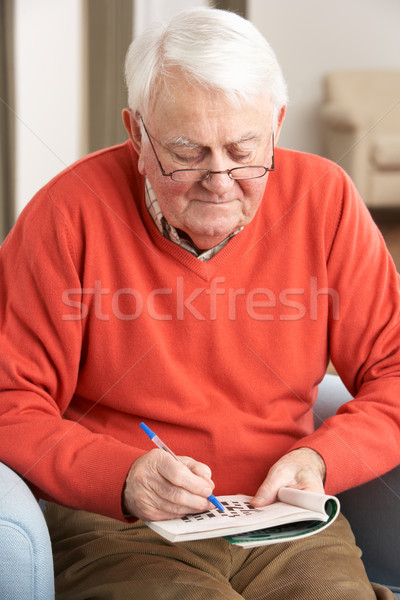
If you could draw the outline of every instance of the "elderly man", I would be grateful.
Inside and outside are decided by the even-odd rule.
[[[391,592],[369,583],[347,522],[341,515],[327,530],[305,540],[253,549],[235,548],[223,539],[170,544],[146,527],[141,520],[167,519],[209,509],[209,494],[250,493],[254,507],[273,502],[281,486],[334,493],[362,483],[394,467],[399,462],[400,382],[399,318],[400,302],[398,277],[383,242],[348,177],[335,165],[317,157],[275,148],[286,110],[286,89],[279,66],[267,42],[250,23],[233,14],[213,9],[199,9],[178,14],[167,27],[152,29],[133,42],[125,63],[130,106],[122,114],[130,141],[86,157],[51,181],[29,204],[1,250],[1,419],[0,458],[26,477],[47,503],[46,516],[53,541],[57,598],[64,599],[304,599],[392,599]],[[355,399],[317,430],[313,429],[312,406],[330,357]],[[181,457],[181,462],[153,447],[138,425],[145,420]]]

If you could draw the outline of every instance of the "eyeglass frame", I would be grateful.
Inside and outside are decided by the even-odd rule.
[[[166,177],[170,177],[173,182],[189,182],[204,181],[210,178],[211,175],[216,174],[226,174],[233,180],[246,180],[257,179],[265,176],[269,172],[275,170],[274,152],[275,148],[274,143],[274,129],[272,128],[271,140],[272,142],[272,150],[271,167],[266,167],[262,165],[251,165],[236,167],[222,171],[213,171],[206,169],[178,169],[168,173],[163,169],[161,162],[157,154],[152,140],[141,115],[139,115],[141,121],[160,169],[163,176]],[[238,170],[247,169],[252,168],[264,169],[264,174],[252,177],[232,177],[232,172]],[[206,173],[206,176],[199,179],[192,179],[188,180],[182,179],[173,179],[173,174],[181,172],[201,172]]]

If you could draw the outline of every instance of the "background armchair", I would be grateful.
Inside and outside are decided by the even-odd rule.
[[[52,600],[54,596],[53,566],[50,540],[45,521],[39,505],[22,479],[6,466],[0,462],[0,599],[5,600]],[[398,550],[400,527],[400,466],[383,477],[339,495],[343,512],[350,521],[358,543],[364,554],[363,558],[370,580],[389,586],[400,600],[400,563]],[[321,385],[314,411],[316,426],[335,412],[340,405],[351,397],[337,376],[326,375]]]
[[[352,178],[367,205],[371,207],[387,207],[400,206],[400,71],[366,71],[355,71],[332,72],[326,76],[324,84],[324,101],[321,111],[323,139],[323,154],[343,167]]]

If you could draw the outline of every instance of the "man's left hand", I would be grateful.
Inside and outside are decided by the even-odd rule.
[[[281,487],[288,487],[320,493],[324,493],[325,464],[321,456],[315,451],[309,448],[300,448],[285,455],[274,464],[270,470],[266,478],[258,490],[251,502],[254,507],[267,505],[276,501],[278,492]]]

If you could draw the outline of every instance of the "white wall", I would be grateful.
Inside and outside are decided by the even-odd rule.
[[[167,21],[176,13],[187,8],[209,5],[207,0],[134,0],[134,26],[133,28],[135,37],[155,21]]]
[[[77,159],[80,153],[81,87],[81,0],[15,0],[16,116],[16,209],[17,215],[38,189],[66,166]]]
[[[271,43],[277,54],[288,82],[291,102],[280,140],[280,145],[318,153],[320,149],[316,112],[321,99],[322,76],[329,69],[352,67],[400,68],[400,0],[336,0],[332,2],[317,0],[248,0],[249,16]],[[81,152],[82,90],[82,0],[15,0],[16,35],[17,193],[17,215],[40,187],[56,174],[79,157]],[[203,0],[135,0],[135,29],[140,31],[155,18],[164,19],[184,7],[208,3]]]
[[[33,195],[55,175],[80,157],[83,144],[81,123],[84,118],[82,92],[83,63],[82,54],[82,0],[15,0],[16,116],[16,216],[20,212]],[[134,0],[134,24],[136,33],[141,31],[156,19],[168,19],[174,13],[191,6],[207,5],[207,0]]]
[[[278,145],[316,153],[320,152],[320,137],[318,127],[317,111],[322,98],[322,82],[324,74],[329,70],[359,68],[386,68],[400,69],[400,0],[297,0],[248,0],[248,18],[256,25],[271,44],[276,53],[289,86],[290,105]]]

